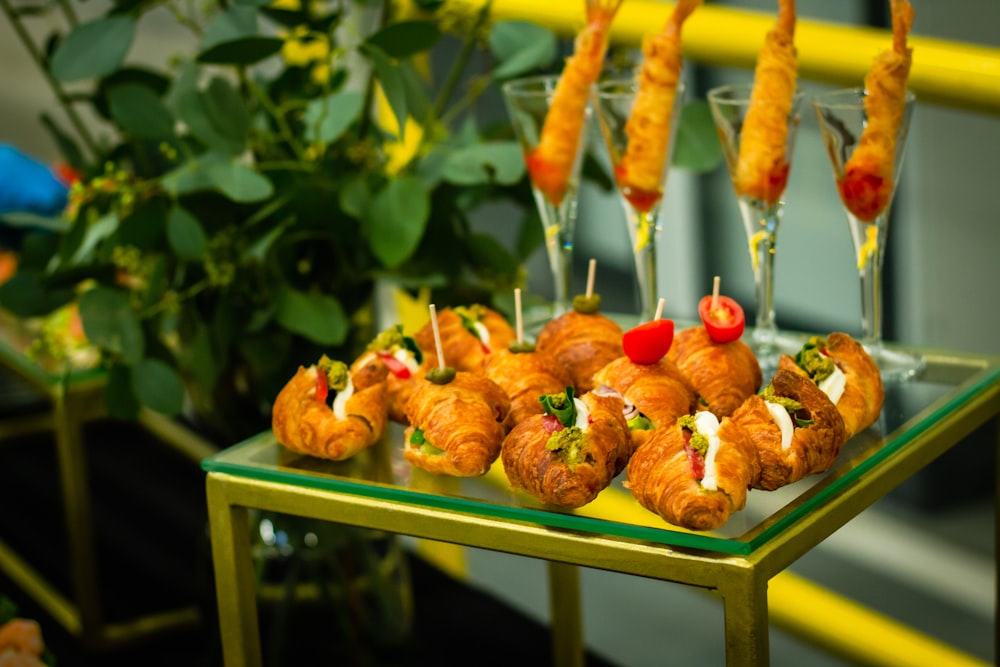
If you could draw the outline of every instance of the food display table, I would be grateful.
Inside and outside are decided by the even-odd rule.
[[[259,509],[532,557],[549,561],[554,665],[583,665],[583,643],[577,566],[596,568],[694,586],[716,592],[724,605],[726,657],[728,665],[767,665],[769,661],[768,582],[827,537],[983,424],[1000,422],[1000,358],[925,350],[926,368],[917,380],[887,386],[885,407],[877,424],[847,442],[836,464],[827,472],[772,492],[752,491],[746,507],[717,532],[699,533],[676,528],[638,506],[618,480],[594,502],[576,511],[553,510],[509,488],[499,460],[484,479],[468,480],[441,479],[408,465],[401,457],[401,430],[352,460],[338,463],[295,454],[280,446],[268,431],[205,459],[208,504],[225,665],[251,667],[261,664],[256,601],[249,545],[249,510]]]
[[[38,395],[42,409],[21,415],[7,415],[0,419],[0,448],[16,436],[49,431],[54,437],[58,469],[51,473],[59,478],[64,524],[40,529],[65,532],[71,589],[63,592],[4,541],[0,539],[0,569],[29,595],[69,632],[91,648],[104,648],[134,641],[144,636],[200,622],[199,611],[193,606],[149,614],[111,623],[104,616],[99,583],[90,487],[88,481],[84,428],[87,423],[106,417],[104,390],[106,379],[100,368],[75,369],[50,367],[42,360],[29,359],[25,352],[34,333],[17,320],[4,314],[0,318],[0,364]],[[196,463],[215,452],[217,448],[174,421],[150,411],[142,411],[139,420],[141,426],[164,443]]]

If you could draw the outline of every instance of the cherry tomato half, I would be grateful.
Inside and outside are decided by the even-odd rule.
[[[698,309],[700,317],[711,339],[717,343],[725,343],[737,340],[743,333],[745,326],[745,318],[743,309],[734,299],[719,295],[716,308],[712,308],[713,295],[707,295],[700,300]]]
[[[625,332],[623,336],[623,348],[625,353],[633,363],[642,364],[654,364],[660,361],[668,352],[674,338],[674,321],[667,319],[660,319],[641,324]]]
[[[392,373],[398,378],[403,379],[407,379],[411,377],[411,373],[408,367],[401,361],[391,354],[386,354],[380,353],[378,356]]]

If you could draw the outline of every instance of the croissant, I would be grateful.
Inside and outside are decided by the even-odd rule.
[[[880,371],[876,363],[860,343],[846,333],[835,332],[829,334],[826,338],[812,337],[795,357],[785,354],[779,357],[778,367],[801,373],[816,381],[818,376],[836,368],[832,375],[822,378],[817,383],[830,397],[843,419],[848,439],[869,427],[879,418],[885,399],[884,387]]]
[[[654,364],[640,364],[632,362],[626,355],[606,365],[593,376],[598,386],[605,386],[618,393],[651,423],[648,428],[639,428],[630,423],[631,433],[635,446],[641,445],[657,427],[671,425],[681,416],[693,412],[697,404],[697,393],[672,360],[665,358]]]
[[[536,341],[537,349],[553,357],[568,370],[577,394],[582,395],[593,389],[595,385],[593,375],[604,366],[624,354],[622,343],[623,331],[617,323],[598,312],[587,313],[571,310],[549,321],[541,330]]]
[[[512,351],[508,347],[494,352],[484,359],[484,375],[495,382],[507,393],[511,403],[510,411],[504,423],[507,431],[531,415],[544,413],[544,408],[538,399],[540,395],[560,393],[573,383],[566,370],[548,355],[537,350],[529,351]]]
[[[437,313],[437,322],[443,354],[447,365],[458,370],[481,375],[483,359],[495,350],[506,348],[516,337],[516,333],[504,317],[497,312],[477,304],[467,307],[446,308]],[[439,365],[432,323],[428,322],[413,336],[425,356],[424,365],[430,369]]]
[[[374,372],[384,374],[386,385],[388,418],[396,423],[407,424],[404,408],[406,402],[427,370],[427,366],[423,364],[423,355],[414,339],[403,335],[401,325],[396,325],[383,331],[367,346],[367,350],[355,360],[351,367],[352,374],[369,367]]]
[[[588,393],[574,400],[578,411],[576,423],[584,426],[572,426],[553,432],[545,423],[557,418],[552,415],[533,415],[516,425],[504,440],[501,457],[505,472],[512,486],[528,493],[544,503],[569,508],[578,508],[592,501],[624,468],[632,451],[628,428],[622,412],[622,399]],[[580,419],[584,409],[589,414]]]
[[[432,473],[468,477],[484,475],[499,455],[505,432],[502,424],[510,409],[510,402],[505,392],[492,380],[459,370],[450,382],[439,384],[423,378],[403,408],[410,426],[405,430],[404,458],[419,467]]]
[[[720,423],[709,411],[702,411],[693,416],[683,417],[673,424],[656,430],[650,438],[634,452],[627,467],[627,486],[634,497],[645,508],[659,515],[670,523],[694,530],[712,530],[724,525],[732,514],[745,506],[748,489],[760,474],[760,463],[756,449],[744,430],[729,418],[723,418]],[[715,439],[710,434],[717,423]],[[706,448],[704,455],[697,450]]]
[[[843,419],[831,400],[808,377],[786,369],[779,369],[763,392],[749,397],[732,415],[732,420],[744,429],[760,456],[761,472],[753,487],[765,490],[774,490],[810,475],[828,470],[836,460],[847,437]],[[784,430],[779,424],[778,420],[785,422]]]
[[[695,326],[677,332],[666,357],[674,362],[696,390],[707,409],[720,418],[730,415],[749,396],[757,392],[763,381],[762,373],[758,362],[751,349],[739,339],[725,343],[716,343],[709,336],[704,326]]]
[[[295,375],[280,391],[272,408],[272,428],[278,442],[292,451],[332,460],[345,460],[377,442],[383,435],[388,421],[386,393],[385,370],[367,366],[352,374],[342,362],[332,362],[324,357],[319,363],[308,368],[300,366]],[[327,396],[331,366],[337,368],[343,379],[343,388],[336,392],[332,408],[328,405]]]

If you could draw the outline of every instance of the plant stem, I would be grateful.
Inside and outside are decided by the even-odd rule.
[[[49,85],[74,128],[95,159],[99,153],[96,143],[74,107],[69,97],[61,85],[50,72],[44,57],[32,40],[21,19],[14,10],[8,0],[0,0],[0,5],[23,45]]]
[[[265,110],[274,120],[280,135],[288,144],[296,159],[305,161],[305,149],[297,140],[283,115],[264,90],[261,89],[251,77],[247,77],[244,84]]]
[[[490,0],[483,5],[477,17],[474,26],[465,37],[459,54],[449,71],[436,99],[434,105],[434,118],[440,117],[459,82],[467,64],[477,43],[479,34],[489,15],[492,1]]]

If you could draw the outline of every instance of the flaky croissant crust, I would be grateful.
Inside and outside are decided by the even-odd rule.
[[[785,369],[778,369],[771,382],[775,395],[792,399],[801,404],[803,409],[796,414],[813,422],[805,427],[795,426],[790,446],[782,450],[780,428],[774,421],[761,395],[753,395],[733,413],[732,420],[743,428],[758,451],[761,463],[761,472],[753,487],[765,490],[773,490],[802,479],[807,476],[828,470],[836,460],[847,437],[843,421],[836,408],[823,391],[804,375]]]
[[[657,427],[672,424],[680,416],[693,412],[697,403],[697,393],[672,360],[665,358],[654,364],[636,364],[624,355],[609,363],[596,373],[594,377],[598,385],[602,384],[620,393],[628,400]]]
[[[624,469],[632,450],[627,427],[622,412],[623,404],[622,399],[598,396],[588,393],[580,398],[588,407],[592,421],[585,433],[584,461],[573,466],[568,465],[554,452],[545,448],[551,434],[543,426],[543,415],[534,415],[519,423],[508,435],[504,442],[501,457],[505,472],[512,486],[533,496],[544,503],[569,508],[581,507],[592,501]]]
[[[507,394],[511,403],[511,409],[503,425],[508,431],[531,415],[543,414],[543,408],[538,399],[541,395],[561,393],[573,383],[567,371],[549,355],[539,351],[527,352],[511,352],[507,347],[486,356],[483,363],[483,371],[486,377],[496,382]]]
[[[444,309],[437,313],[437,323],[446,365],[462,371],[478,374],[482,374],[482,364],[485,357],[499,349],[505,349],[516,337],[516,333],[504,317],[491,309],[481,307],[482,316],[480,321],[489,333],[489,341],[486,347],[478,337],[463,326],[462,317],[451,308]],[[428,322],[414,334],[414,339],[424,354],[424,364],[426,368],[433,368],[439,365],[432,323]]]
[[[715,343],[709,336],[704,326],[695,326],[680,331],[675,336],[667,356],[676,364],[705,402],[707,409],[720,418],[730,415],[749,396],[757,392],[761,386],[763,378],[758,361],[750,348],[739,339],[728,343]]]
[[[553,356],[570,373],[576,393],[581,396],[595,387],[593,375],[604,366],[624,354],[622,343],[623,331],[617,323],[600,313],[584,314],[574,310],[563,314],[547,323],[539,333],[536,342],[537,349]]]
[[[367,352],[357,358],[351,367],[352,374],[365,373],[385,375],[387,410],[388,408],[388,418],[396,423],[408,424],[403,407],[426,372],[428,366],[422,365],[407,378],[400,378],[393,374],[375,352]]]
[[[717,490],[705,489],[694,475],[685,445],[687,438],[684,428],[677,423],[657,430],[649,440],[635,451],[627,467],[627,486],[634,497],[645,508],[657,514],[670,523],[694,530],[712,530],[724,525],[732,514],[745,506],[748,488],[759,474],[759,460],[755,449],[742,428],[727,418],[721,421],[718,433],[721,443],[716,459]]]
[[[883,381],[877,364],[860,343],[848,334],[840,332],[833,332],[828,335],[825,341],[825,349],[836,365],[845,374],[845,389],[836,406],[843,419],[848,438],[866,429],[877,421],[883,407],[885,396]],[[792,357],[786,354],[779,358],[779,368],[805,374]]]
[[[451,381],[445,384],[435,384],[423,378],[406,404],[405,411],[410,427],[405,431],[404,457],[413,464],[432,473],[468,477],[480,476],[486,473],[499,454],[505,433],[502,423],[510,410],[510,402],[505,392],[494,381],[460,370]],[[416,428],[422,429],[427,443],[444,452],[440,454],[427,454],[409,443],[410,436]]]
[[[386,387],[383,374],[380,380],[378,372],[351,374],[355,393],[346,401],[346,418],[338,418],[327,403],[317,401],[315,397],[318,369],[315,365],[307,368],[300,366],[295,375],[280,391],[272,408],[272,428],[278,442],[292,451],[332,460],[345,460],[377,442],[383,435],[387,422]]]

